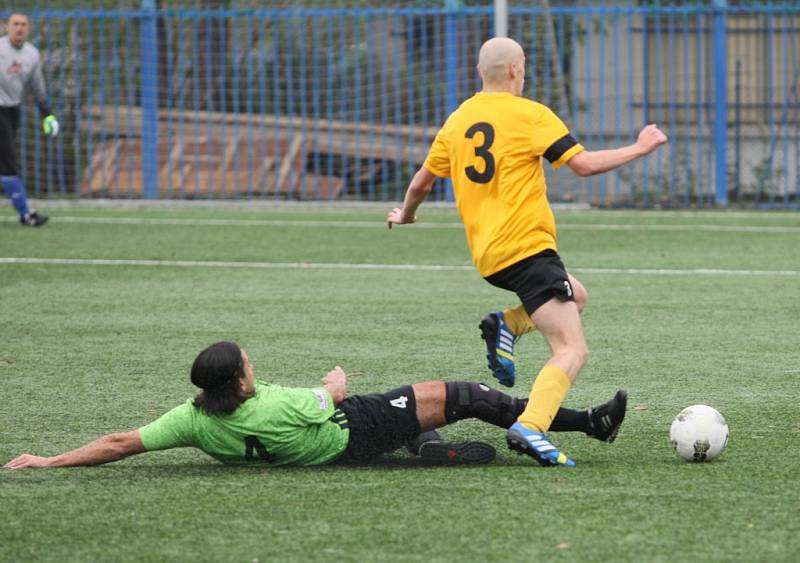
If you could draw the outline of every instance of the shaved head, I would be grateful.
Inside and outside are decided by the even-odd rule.
[[[501,85],[510,81],[510,68],[512,64],[524,64],[524,52],[521,46],[514,40],[504,37],[497,37],[488,40],[482,46],[479,53],[478,68],[479,73],[485,85]]]

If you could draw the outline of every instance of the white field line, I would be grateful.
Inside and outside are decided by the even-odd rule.
[[[149,225],[183,226],[236,227],[284,227],[307,228],[313,227],[328,228],[386,228],[386,223],[380,220],[370,221],[301,220],[243,219],[208,219],[96,217],[59,216],[54,220],[60,223],[75,224]],[[752,233],[800,233],[800,226],[773,226],[690,224],[591,224],[562,222],[557,224],[558,230],[603,231],[662,231],[685,232],[729,232]],[[398,228],[451,229],[464,229],[460,222],[422,222],[411,226],[402,226]],[[16,217],[0,217],[0,222],[17,222]]]
[[[28,198],[29,204],[36,208],[83,209],[234,209],[248,210],[260,209],[278,212],[309,211],[329,212],[335,214],[345,210],[358,212],[387,211],[392,208],[402,206],[402,201],[297,201],[273,199],[205,200],[165,199],[152,200],[140,199],[136,200],[99,198],[95,199],[49,199]],[[797,210],[791,209],[782,210],[712,209],[680,209],[663,210],[655,209],[597,209],[586,203],[567,203],[555,201],[550,203],[555,213],[593,214],[597,211],[608,217],[629,217],[633,216],[664,217],[757,218],[761,220],[778,220],[797,217]],[[423,209],[456,210],[455,202],[435,201],[426,201]],[[0,208],[12,206],[7,199],[0,198]]]
[[[442,265],[394,264],[342,263],[282,262],[252,262],[218,261],[153,260],[115,259],[85,259],[10,257],[0,257],[0,265],[9,264],[66,265],[111,266],[170,267],[206,268],[297,269],[329,269],[352,270],[410,270],[433,271],[474,271],[474,266]]]
[[[389,264],[343,263],[287,262],[250,262],[214,261],[152,260],[43,258],[21,257],[0,257],[0,265],[18,264],[41,265],[62,265],[160,267],[277,269],[327,269],[352,270],[454,271],[474,271],[473,266],[422,264]],[[680,276],[685,275],[744,276],[800,276],[800,270],[755,270],[733,269],[711,269],[707,268],[693,269],[609,268],[570,268],[571,272],[584,274]]]
[[[662,231],[685,232],[726,232],[749,233],[800,233],[800,226],[760,226],[738,225],[712,225],[708,224],[688,225],[663,224],[649,225],[590,224],[580,224],[562,223],[556,225],[559,230],[612,231]]]

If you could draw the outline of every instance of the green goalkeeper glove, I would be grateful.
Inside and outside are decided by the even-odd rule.
[[[48,136],[53,137],[57,136],[59,131],[59,123],[56,118],[52,115],[48,115],[43,119],[42,123],[42,127],[44,134]]]

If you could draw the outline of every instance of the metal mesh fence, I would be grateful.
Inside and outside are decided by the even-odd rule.
[[[493,33],[493,12],[490,3],[393,2],[370,8],[359,2],[273,2],[250,8],[243,2],[177,2],[159,10],[143,11],[124,2],[105,2],[102,9],[60,9],[31,2],[32,42],[41,49],[49,89],[64,131],[54,142],[42,138],[33,108],[25,113],[20,148],[26,180],[34,195],[80,197],[216,197],[398,200],[415,168],[421,163],[436,128],[457,104],[481,87],[473,66],[479,45]],[[668,150],[618,172],[583,181],[552,173],[551,198],[612,206],[708,206],[720,203],[720,184],[727,199],[745,204],[792,206],[797,202],[800,147],[798,100],[800,6],[734,3],[725,13],[721,56],[714,27],[720,12],[707,2],[662,2],[631,6],[512,3],[509,33],[525,47],[528,64],[526,95],[554,107],[587,148],[602,148],[632,142],[643,123],[657,121],[671,135]],[[440,182],[433,197],[447,198],[446,184]],[[721,64],[724,87],[714,71]]]

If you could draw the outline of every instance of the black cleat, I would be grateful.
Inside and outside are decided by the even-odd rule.
[[[422,444],[419,449],[419,455],[423,461],[439,464],[457,465],[489,463],[495,459],[496,453],[495,448],[486,443],[474,441],[464,442],[429,441]]]
[[[32,211],[24,217],[20,217],[20,222],[22,226],[26,226],[39,227],[44,225],[48,221],[49,217],[45,215],[40,214],[35,211]]]
[[[407,443],[406,448],[409,453],[416,456],[420,456],[420,449],[423,444],[428,442],[435,441],[439,442],[443,441],[441,435],[435,430],[420,433],[417,437]]]
[[[596,407],[592,407],[588,409],[590,429],[588,435],[602,441],[610,443],[615,440],[626,414],[627,398],[627,392],[621,388],[610,401]]]

